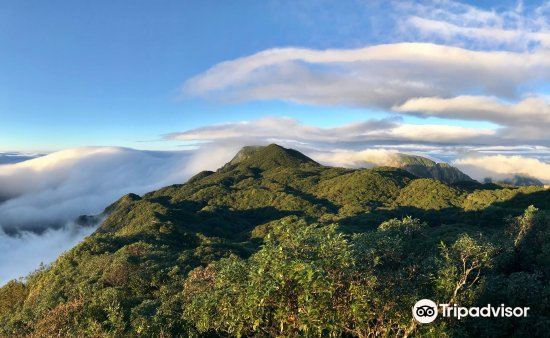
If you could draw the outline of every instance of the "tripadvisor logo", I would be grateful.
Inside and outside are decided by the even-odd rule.
[[[423,323],[431,323],[437,318],[438,314],[437,308],[437,304],[431,300],[427,299],[420,299],[414,306],[412,311],[414,317],[418,322]]]
[[[448,304],[437,304],[431,300],[427,299],[422,299],[417,302],[412,309],[413,318],[420,323],[430,323],[434,321],[439,314],[443,317],[451,317],[459,319],[466,317],[527,317],[530,307],[508,307],[503,304],[499,306],[493,306],[489,304],[483,307],[462,307],[455,304],[452,305]]]

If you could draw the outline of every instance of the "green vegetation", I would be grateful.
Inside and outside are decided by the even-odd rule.
[[[0,336],[62,337],[209,336],[452,336],[544,336],[550,329],[550,282],[550,191],[540,187],[505,188],[490,184],[456,183],[451,186],[432,179],[420,179],[402,169],[384,168],[352,170],[325,167],[296,152],[273,145],[266,147],[246,148],[231,162],[216,172],[201,172],[184,184],[167,187],[141,196],[128,194],[105,210],[108,216],[95,233],[50,265],[42,268],[21,281],[13,281],[0,288]],[[421,298],[464,306],[499,304],[531,307],[529,318],[438,320],[429,325],[418,325],[412,320],[411,307]]]

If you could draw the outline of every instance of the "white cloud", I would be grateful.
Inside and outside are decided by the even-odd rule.
[[[546,183],[550,183],[550,164],[535,158],[515,155],[515,156],[496,155],[490,156],[474,156],[476,155],[457,159],[453,164],[479,180],[488,177],[500,179],[508,177],[515,174],[530,176],[538,179]]]
[[[540,44],[546,47],[550,47],[550,32],[516,30],[504,29],[492,26],[484,27],[475,27],[461,26],[444,21],[428,19],[414,16],[407,19],[407,25],[416,28],[423,36],[428,37],[432,35],[443,38],[446,42],[453,42],[458,37],[472,39],[484,46],[495,47],[505,46],[515,48],[522,47],[519,49],[528,49],[533,43]]]
[[[550,103],[546,97],[536,96],[530,96],[516,103],[510,103],[502,101],[495,97],[477,96],[464,95],[451,98],[427,97],[410,99],[402,105],[393,108],[396,111],[407,113],[411,113],[422,116],[432,116],[468,120],[484,120],[494,122],[502,125],[513,126],[520,124],[527,124],[540,126],[540,124],[550,125]]]
[[[187,178],[201,170],[218,168],[230,158],[236,150],[221,147],[217,149],[205,148],[203,152],[182,151],[176,152],[144,151],[125,148],[109,147],[89,147],[65,150],[34,159],[14,164],[0,165],[0,253],[0,285],[10,279],[21,277],[37,268],[39,263],[49,263],[62,252],[70,248],[85,236],[91,233],[95,228],[76,225],[71,221],[81,214],[98,214],[107,206],[129,192],[140,194],[171,184],[185,182]]]
[[[56,224],[63,224],[82,214],[93,214],[101,212],[105,207],[125,194],[130,192],[141,194],[166,185],[183,182],[198,170],[209,165],[205,161],[197,162],[190,151],[168,152],[135,150],[126,148],[108,147],[90,147],[65,150],[27,161],[14,164],[0,165],[0,200],[4,200],[0,205],[0,227],[11,230],[40,229],[49,227]]]
[[[8,236],[0,229],[0,258],[0,286],[10,280],[25,276],[39,267],[41,263],[48,264],[55,260],[61,253],[71,248],[86,236],[92,233],[96,227],[84,227],[76,225],[73,223],[69,223],[63,227],[56,229],[48,229],[44,232],[40,234],[29,232],[22,232],[15,236]]]
[[[369,168],[377,166],[393,166],[398,167],[400,164],[399,151],[389,149],[367,149],[358,151],[344,150],[316,151],[307,154],[320,163],[331,166],[351,168]]]
[[[330,128],[323,128],[305,125],[294,119],[286,118],[276,118],[272,117],[249,121],[215,125],[167,135],[168,138],[185,141],[209,141],[236,140],[245,144],[256,141],[283,140],[290,140],[294,142],[339,144],[350,143],[365,144],[375,142],[400,141],[430,143],[470,143],[494,135],[495,130],[476,128],[467,128],[458,126],[438,125],[415,125],[402,123],[397,120],[371,120]]]
[[[207,71],[187,81],[184,87],[187,94],[210,97],[210,96],[242,100],[261,99],[279,99],[312,104],[348,105],[366,107],[391,107],[416,97],[451,96],[474,90],[481,91],[490,95],[513,97],[517,94],[518,87],[537,80],[548,80],[550,76],[550,53],[545,50],[530,52],[478,51],[427,43],[397,43],[345,50],[318,50],[294,48],[271,49],[246,57],[218,64]]]
[[[389,131],[388,135],[388,139],[393,140],[400,140],[421,141],[431,143],[454,143],[466,144],[473,140],[477,141],[483,137],[495,135],[495,130],[476,128],[471,128],[448,125],[432,125],[428,124],[422,125],[402,124]]]
[[[526,8],[519,2],[517,6],[509,8],[484,10],[467,4],[453,1],[429,1],[401,2],[397,3],[396,8],[399,14],[405,18],[401,23],[404,32],[409,31],[417,32],[425,39],[434,39],[441,38],[444,42],[457,45],[467,45],[480,48],[510,48],[516,50],[525,50],[537,45],[550,48],[550,27],[549,16],[550,2],[546,1],[539,6]]]

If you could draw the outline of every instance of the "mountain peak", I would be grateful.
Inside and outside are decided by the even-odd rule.
[[[318,166],[320,165],[310,158],[296,150],[285,148],[276,144],[271,144],[267,146],[247,146],[242,148],[226,166],[242,165],[264,169],[270,169],[277,166],[290,167],[295,167],[303,165]]]
[[[466,182],[473,181],[473,179],[458,169],[446,163],[437,163],[427,158],[421,156],[400,154],[399,158],[400,160],[400,167],[419,177],[426,178],[431,178],[439,180],[449,184],[452,184],[460,182]]]

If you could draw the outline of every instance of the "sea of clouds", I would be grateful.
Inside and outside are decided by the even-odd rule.
[[[167,152],[145,151],[114,147],[88,147],[60,151],[36,158],[16,163],[0,165],[0,253],[0,284],[25,275],[37,268],[42,263],[48,263],[54,260],[59,254],[68,249],[94,230],[94,227],[86,227],[75,224],[73,220],[83,214],[89,215],[101,213],[105,207],[125,194],[132,192],[140,194],[171,184],[184,182],[189,176],[208,165],[208,161],[199,155],[184,151]]]

